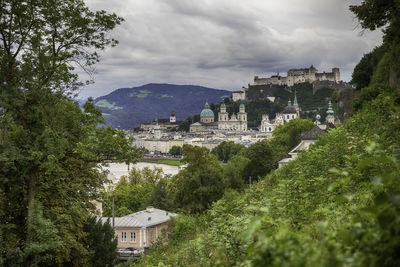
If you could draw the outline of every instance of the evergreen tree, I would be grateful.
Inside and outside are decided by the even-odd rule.
[[[115,236],[115,232],[110,223],[109,220],[105,223],[103,223],[95,217],[90,217],[85,225],[85,230],[88,234],[86,242],[88,247],[90,251],[94,252],[91,256],[90,262],[91,266],[113,266],[117,264],[119,260],[117,250],[117,237]]]

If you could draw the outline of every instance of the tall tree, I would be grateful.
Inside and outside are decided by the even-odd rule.
[[[224,190],[223,177],[223,171],[219,162],[215,156],[209,153],[208,148],[184,145],[183,150],[184,157],[182,161],[188,164],[186,169],[182,170],[175,176],[173,178],[170,191],[174,193],[174,203],[177,208],[181,208],[188,212],[195,213],[202,212],[210,207],[213,202],[221,198]]]
[[[105,223],[103,223],[95,217],[91,217],[85,224],[85,230],[88,234],[86,245],[94,252],[90,257],[90,264],[93,266],[115,266],[118,262],[117,243],[118,245],[117,238],[115,232],[110,223],[109,220]]]
[[[135,149],[130,148],[130,140],[124,137],[123,133],[110,128],[96,128],[99,123],[103,122],[100,111],[96,109],[91,101],[86,103],[83,111],[72,99],[77,89],[84,84],[74,70],[78,66],[90,74],[99,58],[97,51],[118,44],[107,33],[122,22],[122,18],[104,11],[93,12],[86,7],[83,0],[1,0],[0,5],[0,188],[4,210],[0,218],[2,236],[8,247],[1,251],[5,266],[17,262],[16,257],[23,260],[26,265],[36,264],[45,265],[65,264],[70,261],[74,265],[87,263],[88,248],[84,246],[85,233],[82,227],[88,216],[88,210],[93,207],[90,201],[98,197],[102,186],[106,180],[97,167],[99,163],[106,159],[115,159],[121,161],[133,161],[139,156]],[[35,205],[42,207],[44,221],[54,225],[56,229],[53,234],[58,235],[62,243],[62,253],[54,253],[50,250],[39,252],[46,255],[46,261],[38,263],[39,255],[27,250],[35,241],[35,233],[40,233],[36,228],[44,224],[35,223],[36,216]],[[16,251],[22,251],[17,256]]]

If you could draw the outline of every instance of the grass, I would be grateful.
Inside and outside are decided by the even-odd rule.
[[[112,104],[107,101],[108,100],[102,99],[104,100],[101,100],[95,103],[96,106],[99,107],[107,108],[111,110],[119,110],[124,108],[115,105],[115,102],[112,103]]]
[[[135,91],[134,92],[129,94],[130,97],[134,97],[143,98],[147,97],[150,93],[151,95],[151,91],[147,90],[139,90],[139,92]]]
[[[185,164],[183,163],[178,160],[157,160],[156,164],[157,163],[158,164],[162,164],[174,166],[180,166]]]

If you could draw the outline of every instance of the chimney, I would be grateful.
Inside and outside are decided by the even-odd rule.
[[[151,213],[155,210],[154,209],[152,206],[148,206],[147,208],[146,206],[146,212]]]

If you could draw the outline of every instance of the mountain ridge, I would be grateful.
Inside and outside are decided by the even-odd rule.
[[[174,111],[178,120],[183,120],[190,116],[197,114],[202,110],[206,101],[210,103],[218,104],[226,97],[231,97],[231,91],[194,85],[180,85],[164,83],[150,83],[138,87],[126,88],[119,88],[104,96],[97,97],[94,101],[95,105],[102,110],[105,119],[108,124],[114,127],[124,129],[134,128],[138,126],[142,123],[148,122],[155,118],[169,118],[170,112]]]

